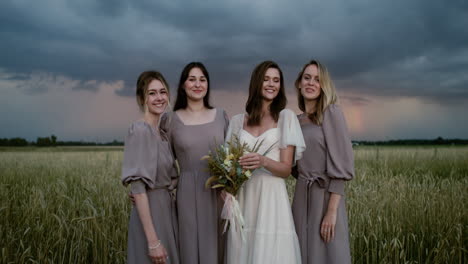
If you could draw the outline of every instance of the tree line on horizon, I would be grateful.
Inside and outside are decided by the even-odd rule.
[[[36,141],[27,141],[26,139],[18,137],[12,138],[0,138],[0,146],[22,147],[31,146],[44,147],[67,146],[123,146],[124,142],[116,140],[104,143],[81,141],[58,141],[56,135],[52,135],[48,137],[38,137]],[[365,146],[377,145],[382,146],[393,146],[398,145],[402,146],[407,145],[407,146],[428,145],[468,145],[468,139],[445,139],[441,137],[434,139],[404,139],[398,140],[376,141],[352,141],[354,146],[364,145]]]
[[[353,145],[368,145],[391,146],[406,146],[404,145],[413,146],[436,145],[468,145],[468,139],[445,139],[441,137],[437,137],[436,139],[402,139],[382,141],[353,141]]]
[[[0,138],[0,146],[24,147],[29,146],[45,147],[68,146],[123,146],[125,142],[114,140],[110,142],[103,143],[82,141],[58,141],[56,135],[52,135],[49,137],[38,137],[36,141],[27,141],[26,139],[18,137],[12,138]]]

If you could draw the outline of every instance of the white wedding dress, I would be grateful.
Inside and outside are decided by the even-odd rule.
[[[245,222],[244,228],[245,242],[241,237],[239,232],[233,228],[229,229],[227,245],[227,264],[249,264],[301,263],[301,257],[299,244],[294,225],[291,208],[285,183],[285,179],[273,175],[264,168],[253,171],[251,178],[245,182],[237,197]],[[292,145],[296,147],[295,160],[300,159],[305,148],[305,144],[300,126],[296,116],[291,110],[285,109],[280,114],[277,127],[266,131],[256,138],[243,129],[244,114],[236,115],[231,119],[226,140],[230,139],[232,135],[237,135],[241,141],[247,143],[251,148],[258,142],[264,140],[258,152],[262,154],[275,143],[275,146],[268,152],[266,156],[276,161],[280,161],[280,149]]]

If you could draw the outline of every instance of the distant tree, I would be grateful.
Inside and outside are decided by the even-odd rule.
[[[41,147],[54,146],[58,145],[57,138],[55,135],[51,135],[50,137],[38,137],[36,143],[37,146]]]
[[[38,137],[36,143],[36,145],[40,147],[44,147],[51,146],[52,143],[50,138],[48,137]]]
[[[104,143],[104,145],[113,146],[119,146],[123,145],[123,142],[120,142],[114,139],[112,142]]]
[[[444,139],[443,138],[439,136],[439,137],[436,138],[435,141],[436,144],[444,144]]]
[[[0,146],[27,146],[28,144],[28,142],[23,138],[15,137],[17,138],[6,139],[8,138],[1,138],[0,141]]]
[[[51,140],[52,145],[55,146],[57,142],[57,137],[56,136],[52,134],[50,138]]]
[[[27,146],[28,144],[28,143],[25,139],[17,137],[18,138],[13,138],[9,140],[10,146]]]

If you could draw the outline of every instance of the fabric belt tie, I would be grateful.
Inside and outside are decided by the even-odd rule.
[[[321,172],[317,171],[307,171],[299,170],[298,173],[299,173],[298,180],[305,182],[307,184],[306,199],[306,205],[307,203],[305,210],[306,220],[309,214],[311,203],[309,203],[310,195],[310,191],[315,181],[316,183],[317,181],[318,186],[323,189],[327,189],[329,185],[330,181],[330,179],[326,176],[326,172],[324,171]],[[306,242],[308,246],[309,244],[308,237],[309,237],[308,233],[312,231],[309,230],[313,230],[317,227],[313,226],[310,226],[308,222],[306,225]]]
[[[313,171],[306,172],[306,171],[299,170],[299,174],[298,179],[306,183],[308,189],[312,187],[313,183],[317,181],[318,186],[323,189],[328,188],[330,181],[330,179],[326,176],[326,172],[325,171],[321,172]]]

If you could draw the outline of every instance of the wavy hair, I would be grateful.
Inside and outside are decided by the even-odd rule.
[[[323,115],[327,107],[331,104],[338,103],[338,98],[336,92],[335,87],[332,81],[329,73],[326,67],[321,63],[317,60],[312,60],[303,66],[296,79],[295,84],[297,94],[298,104],[300,110],[307,114],[308,117],[314,124],[321,125],[323,121]],[[305,100],[301,93],[300,89],[300,85],[305,69],[311,65],[316,65],[318,69],[319,81],[320,86],[321,90],[319,97],[317,98],[316,111],[313,113],[306,113],[305,104]]]
[[[263,97],[262,94],[263,84],[266,71],[270,68],[278,69],[280,76],[280,89],[277,96],[273,100],[269,107],[270,112],[275,121],[278,122],[280,112],[284,109],[287,103],[287,99],[285,94],[284,81],[282,72],[277,63],[270,61],[264,61],[255,67],[252,73],[249,88],[249,96],[245,108],[248,115],[247,125],[252,126],[260,125],[262,114]]]

